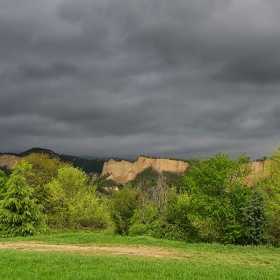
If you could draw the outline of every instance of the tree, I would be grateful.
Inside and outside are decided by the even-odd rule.
[[[39,233],[44,229],[44,222],[42,212],[41,214],[42,207],[36,204],[36,200],[32,198],[33,190],[27,183],[26,177],[31,177],[35,174],[32,173],[32,165],[23,160],[20,162],[15,164],[12,172],[6,184],[6,191],[3,195],[3,198],[0,202],[0,227],[2,236],[15,236],[22,235],[20,236],[33,235]]]
[[[270,241],[275,245],[280,246],[280,145],[273,153],[271,157],[268,158],[265,162],[265,169],[264,176],[261,177],[256,184],[256,186],[258,189],[264,196],[266,203],[266,214],[268,217],[270,224],[268,231],[269,236],[271,240]]]
[[[142,190],[146,190],[156,185],[159,175],[156,171],[151,168],[153,167],[148,167],[141,172],[137,174],[135,178],[129,183],[133,186],[131,187],[136,187],[142,189]]]
[[[59,169],[58,172],[57,179],[60,183],[65,193],[67,198],[72,199],[76,197],[79,193],[84,192],[84,193],[87,191],[89,183],[89,178],[87,174],[81,170],[72,166],[67,166]]]
[[[72,203],[68,205],[69,213],[69,226],[76,229],[85,228],[93,230],[102,229],[106,229],[106,230],[110,229],[114,230],[113,222],[110,216],[110,213],[106,202],[102,201],[102,203],[95,192],[91,191],[92,192],[79,193],[72,202]]]
[[[6,183],[7,179],[6,175],[4,171],[0,170],[0,199],[1,201],[2,197],[6,191]]]
[[[265,213],[265,201],[263,195],[257,191],[253,191],[250,198],[249,198],[248,202],[243,211],[243,225],[244,235],[246,239],[246,244],[256,244],[254,245],[265,243],[267,242],[267,235],[268,219]]]
[[[90,181],[86,173],[81,170],[70,165],[59,168],[57,177],[44,186],[48,194],[48,202],[45,211],[48,217],[47,221],[49,226],[53,228],[63,228],[80,229],[84,228],[97,229],[105,229],[112,228],[112,221],[110,217],[109,211],[106,203],[101,202],[97,194],[96,189]]]
[[[187,194],[173,194],[169,199],[167,203],[166,210],[164,217],[163,223],[164,227],[162,230],[165,238],[176,240],[193,241],[195,240],[197,233],[190,220],[188,215],[189,213],[190,199]]]
[[[189,213],[188,217],[192,222],[192,224],[196,229],[202,241],[214,242],[235,243],[242,234],[241,224],[242,220],[242,210],[250,193],[250,189],[246,184],[246,178],[250,171],[247,163],[249,160],[243,153],[238,159],[232,159],[227,155],[219,153],[209,158],[205,157],[200,158],[195,158],[191,163],[191,167],[186,170],[181,179],[176,186],[178,190],[187,193],[190,198]]]
[[[68,164],[61,162],[59,158],[58,157],[54,157],[48,154],[40,153],[32,153],[25,157],[24,156],[24,160],[31,164],[32,164],[33,171],[36,175],[36,177],[29,183],[35,185],[33,186],[39,185],[43,185],[49,182],[55,177],[57,177],[58,171],[59,169],[63,167],[68,166]]]
[[[74,206],[74,202],[80,194],[84,194],[87,193],[87,184],[89,180],[88,176],[82,171],[70,165],[60,168],[57,172],[57,177],[44,186],[45,192],[49,195],[45,198],[46,202],[45,211],[48,217],[48,224],[55,227],[59,228],[64,227],[70,227],[70,207],[72,210]]]
[[[167,203],[169,198],[173,193],[173,191],[167,184],[164,176],[163,173],[159,173],[156,185],[151,188],[151,196],[152,200],[156,202],[158,208],[158,212],[161,213],[162,213],[165,211]]]
[[[113,194],[109,204],[109,208],[111,213],[112,220],[113,220],[116,226],[116,232],[122,235],[127,235],[131,224],[132,220],[131,220],[134,215],[135,211],[137,207],[138,201],[136,192],[132,189],[130,185],[126,185],[122,190],[113,192]]]
[[[31,176],[26,176],[27,183],[34,189],[33,196],[37,201],[37,203],[42,204],[44,208],[48,206],[49,195],[48,191],[45,186],[55,178],[58,176],[58,170],[63,167],[67,167],[72,165],[61,162],[58,157],[54,157],[48,154],[40,153],[32,153],[27,156],[23,159],[32,165],[33,175]]]
[[[154,171],[151,166],[138,174],[134,180],[130,182],[131,186],[134,187],[136,194],[137,192],[138,203],[137,208],[135,214],[133,218],[133,223],[142,225],[143,224],[149,224],[153,221],[158,218],[158,208],[155,202],[152,198],[155,194],[154,190],[156,187],[159,176],[158,172]],[[140,226],[135,226],[138,227]]]

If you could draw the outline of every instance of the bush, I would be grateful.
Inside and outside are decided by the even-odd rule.
[[[123,235],[127,235],[130,227],[132,223],[132,218],[134,215],[137,205],[137,195],[135,191],[130,187],[132,186],[126,185],[122,190],[113,192],[112,198],[110,199],[109,204],[109,208],[111,216],[112,219],[115,224],[117,233]]]
[[[148,235],[149,229],[147,225],[146,224],[142,224],[136,223],[138,224],[133,224],[129,229],[129,235],[132,236],[137,236]]]

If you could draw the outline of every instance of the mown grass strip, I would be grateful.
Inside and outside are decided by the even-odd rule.
[[[59,234],[21,238],[12,238],[0,239],[0,244],[19,242],[31,242],[51,244],[60,244],[61,251],[51,252],[24,251],[22,247],[20,250],[5,249],[0,250],[0,279],[101,279],[226,279],[280,279],[280,250],[276,248],[255,246],[225,246],[218,244],[188,244],[184,242],[175,242],[142,237],[105,236],[100,234],[86,233],[63,233]],[[137,248],[147,247],[151,249],[156,248],[170,253],[161,258],[142,256],[131,253],[116,255],[109,252],[102,254],[81,253],[77,251],[69,252],[63,252],[63,246],[69,244],[87,246],[98,246]]]

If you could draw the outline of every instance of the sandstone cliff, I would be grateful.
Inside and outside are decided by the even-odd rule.
[[[249,165],[251,171],[250,175],[247,178],[247,182],[250,187],[252,187],[254,184],[255,179],[259,178],[259,177],[264,175],[265,169],[265,161],[258,161],[254,162],[250,162]]]
[[[154,159],[141,156],[134,162],[130,162],[125,160],[119,161],[115,161],[114,159],[110,159],[109,161],[104,163],[102,175],[109,174],[111,175],[107,178],[113,180],[119,183],[124,184],[134,179],[137,175],[139,173],[149,167],[158,172],[167,171],[173,172],[179,174],[183,173],[189,165],[187,162],[167,159]],[[258,176],[262,176],[264,173],[265,165],[265,161],[258,161],[256,162],[250,162],[249,166],[252,171],[250,175],[247,177],[247,181],[250,187],[254,184],[254,179]]]
[[[256,161],[254,162],[250,162],[249,165],[253,172],[260,174],[263,174],[264,173],[265,163],[264,161]]]
[[[167,171],[180,174],[184,172],[188,166],[188,163],[183,161],[167,159],[156,159],[140,156],[134,163],[124,160],[119,162],[111,159],[107,162],[105,162],[103,168],[102,175],[109,174],[111,175],[107,178],[113,180],[119,183],[124,184],[134,179],[137,174],[141,172],[147,168],[151,167],[158,172]]]
[[[7,170],[11,170],[13,165],[14,165],[15,162],[21,159],[22,158],[14,155],[8,154],[2,154],[4,155],[0,155],[0,168],[6,169]]]

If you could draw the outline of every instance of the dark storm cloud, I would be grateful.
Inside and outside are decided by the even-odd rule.
[[[238,60],[227,65],[223,68],[223,72],[216,76],[217,79],[223,79],[227,82],[243,82],[260,84],[275,83],[280,83],[280,58],[276,56],[269,59],[263,59],[259,57],[254,57],[242,59]]]
[[[79,1],[70,0],[38,1],[33,0],[19,1],[0,0],[1,7],[0,12],[0,151],[20,151],[36,146],[51,148],[57,152],[82,155],[136,157],[141,154],[187,158],[204,154],[209,155],[220,151],[236,155],[243,151],[255,158],[264,156],[274,148],[274,139],[279,137],[279,115],[280,101],[279,97],[280,57],[280,4],[273,0],[260,1],[248,0],[209,0],[185,1],[149,0],[131,1],[127,0]]]
[[[69,76],[74,75],[78,72],[76,68],[73,66],[65,64],[61,64],[57,63],[58,64],[50,65],[20,65],[18,69],[18,73],[16,79],[28,80],[32,79],[36,80],[45,79],[49,80],[52,79],[59,79],[64,76]]]

